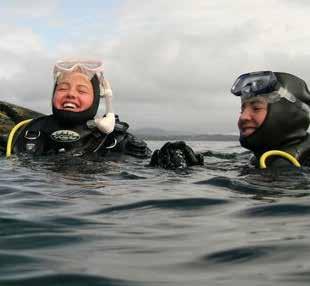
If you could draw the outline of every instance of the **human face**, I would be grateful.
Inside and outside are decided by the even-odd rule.
[[[78,72],[69,72],[64,74],[57,84],[55,92],[53,99],[53,105],[56,109],[75,112],[81,112],[86,110],[91,107],[94,100],[94,93],[93,88],[91,82],[86,75]]]
[[[243,101],[241,107],[241,111],[238,122],[239,131],[241,136],[246,137],[252,134],[261,126],[264,121],[266,117],[267,113],[268,102],[267,102],[266,98],[262,97],[254,97],[247,100]]]

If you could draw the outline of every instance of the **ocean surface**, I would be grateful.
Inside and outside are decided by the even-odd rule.
[[[250,155],[240,148],[238,142],[201,142],[193,141],[188,143],[196,151],[210,151],[205,158],[205,166],[192,168],[186,172],[177,172],[147,167],[145,160],[136,160],[120,164],[113,162],[90,162],[79,159],[47,158],[32,160],[13,158],[9,160],[0,157],[0,285],[45,285],[75,285],[191,285],[310,285],[310,170],[292,168],[285,170],[253,170],[245,168]],[[149,141],[149,145],[153,150],[163,145],[161,141]]]

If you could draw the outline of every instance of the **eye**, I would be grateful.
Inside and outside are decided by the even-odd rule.
[[[65,87],[60,87],[56,89],[58,90],[56,91],[65,91],[69,89]]]
[[[64,91],[68,90],[68,86],[64,85],[58,85],[56,89],[58,91]]]
[[[84,90],[81,89],[77,91],[81,94],[87,94],[87,92],[88,91]]]
[[[265,109],[263,106],[257,105],[258,106],[254,106],[252,107],[255,112],[258,112]]]

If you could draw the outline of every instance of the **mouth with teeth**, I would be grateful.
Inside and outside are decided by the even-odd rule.
[[[62,105],[63,110],[76,111],[78,111],[79,107],[80,106],[76,103],[72,102],[64,102]]]

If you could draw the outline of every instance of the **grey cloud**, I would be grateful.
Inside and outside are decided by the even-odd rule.
[[[34,58],[32,54],[31,57],[27,58],[17,57],[11,58],[11,62],[18,61],[20,68],[10,79],[0,79],[0,84],[1,100],[12,102],[45,113],[50,113],[50,104],[52,89],[52,79],[50,70],[47,69],[51,67],[51,61],[37,55]]]

